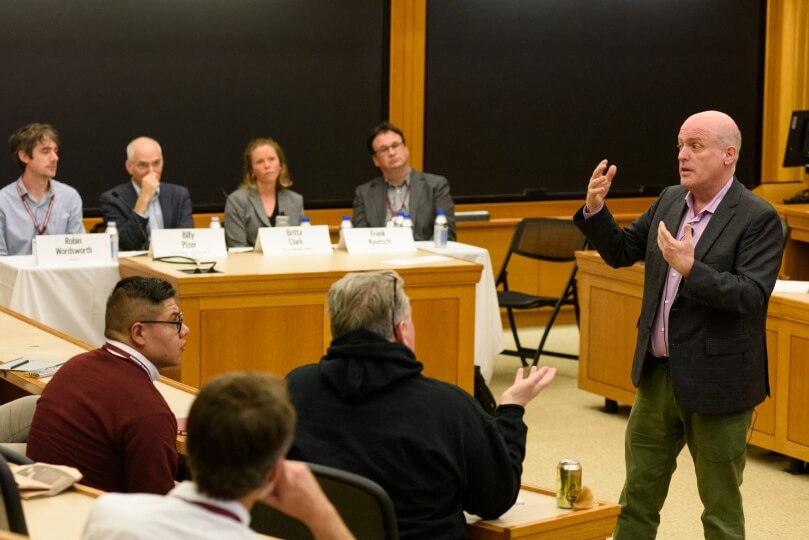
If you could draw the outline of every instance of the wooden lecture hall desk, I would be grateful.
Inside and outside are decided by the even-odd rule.
[[[612,536],[620,510],[619,504],[598,501],[594,508],[576,511],[558,508],[556,504],[555,491],[529,485],[522,485],[517,503],[498,519],[485,521],[473,516],[467,515],[467,533],[470,540],[507,540],[514,539],[533,540],[600,540]]]
[[[542,539],[547,540],[601,540],[612,535],[620,509],[618,504],[600,502],[592,509],[577,511],[556,508],[555,494],[550,490],[524,485],[519,496],[520,502],[497,520],[482,521],[472,516],[467,517],[469,539],[478,540]],[[56,496],[22,501],[30,536],[33,540],[78,540],[95,499],[103,492],[86,486],[78,485]],[[21,536],[10,536],[7,538],[25,538]]]
[[[22,501],[29,536],[14,535],[4,536],[0,533],[0,540],[14,540],[29,537],[33,540],[79,540],[92,507],[97,497],[105,493],[99,490],[79,484],[64,492],[53,497],[46,497]],[[258,538],[274,538],[268,536],[257,534]]]
[[[185,322],[191,328],[179,373],[166,371],[168,375],[196,388],[215,375],[234,370],[270,371],[282,376],[297,366],[318,362],[331,340],[325,295],[333,283],[348,272],[393,269],[403,277],[417,330],[416,356],[425,365],[424,374],[455,384],[473,393],[475,328],[475,287],[481,276],[481,264],[419,251],[415,254],[395,254],[351,255],[339,249],[332,254],[285,257],[268,257],[255,253],[234,253],[216,262],[217,274],[186,274],[179,270],[190,265],[177,265],[141,257],[119,259],[119,270],[122,277],[137,275],[157,277],[167,280],[177,289]]]
[[[577,253],[579,297],[581,318],[580,329],[579,387],[619,403],[632,404],[635,393],[630,376],[643,288],[643,267],[639,265],[618,269],[610,268],[595,251]],[[771,396],[756,408],[757,412],[749,443],[803,461],[809,461],[809,424],[806,420],[806,412],[809,408],[809,294],[773,293],[770,299],[766,327]]]
[[[0,306],[0,362],[6,362],[22,356],[38,359],[66,360],[93,347]],[[40,394],[50,378],[33,378],[25,376],[23,372],[7,372],[0,372],[0,379],[6,382],[0,384],[2,401],[7,401],[25,394]],[[197,390],[162,376],[155,384],[177,417],[187,417]],[[178,451],[185,455],[185,436],[178,435]]]

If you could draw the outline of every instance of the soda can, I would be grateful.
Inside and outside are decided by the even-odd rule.
[[[557,466],[557,479],[556,498],[558,507],[569,509],[573,507],[573,503],[580,493],[582,478],[582,468],[579,460],[567,459],[562,459]]]

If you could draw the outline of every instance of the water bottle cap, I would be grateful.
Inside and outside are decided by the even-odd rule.
[[[444,210],[442,209],[438,209],[436,213],[438,215],[444,215],[446,214]]]
[[[346,215],[345,214],[342,218],[343,221],[349,220],[351,219],[350,216]]]
[[[309,222],[310,220],[311,219],[305,216],[302,216],[301,218],[301,222]]]

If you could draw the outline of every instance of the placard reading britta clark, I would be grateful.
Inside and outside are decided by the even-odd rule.
[[[327,225],[313,225],[308,227],[268,227],[259,229],[255,245],[254,251],[261,252],[266,256],[279,255],[322,254],[332,254],[332,247]]]
[[[112,262],[112,256],[110,236],[104,233],[96,233],[92,234],[58,235],[39,235],[33,239],[32,248],[37,266],[43,267],[54,266],[71,266],[108,264]]]

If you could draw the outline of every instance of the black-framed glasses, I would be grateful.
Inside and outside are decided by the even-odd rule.
[[[396,319],[395,321],[396,311],[397,289],[396,277],[392,275],[392,291],[391,316],[391,320],[393,331],[393,336],[396,337]]]
[[[395,151],[406,144],[402,141],[397,141],[387,146],[383,146],[374,151],[374,155],[380,155],[385,154],[389,152],[390,149]]]
[[[139,321],[143,324],[149,323],[154,324],[170,324],[175,325],[177,329],[177,333],[180,334],[182,330],[183,324],[183,314],[179,312],[178,321],[169,321],[149,320]]]

